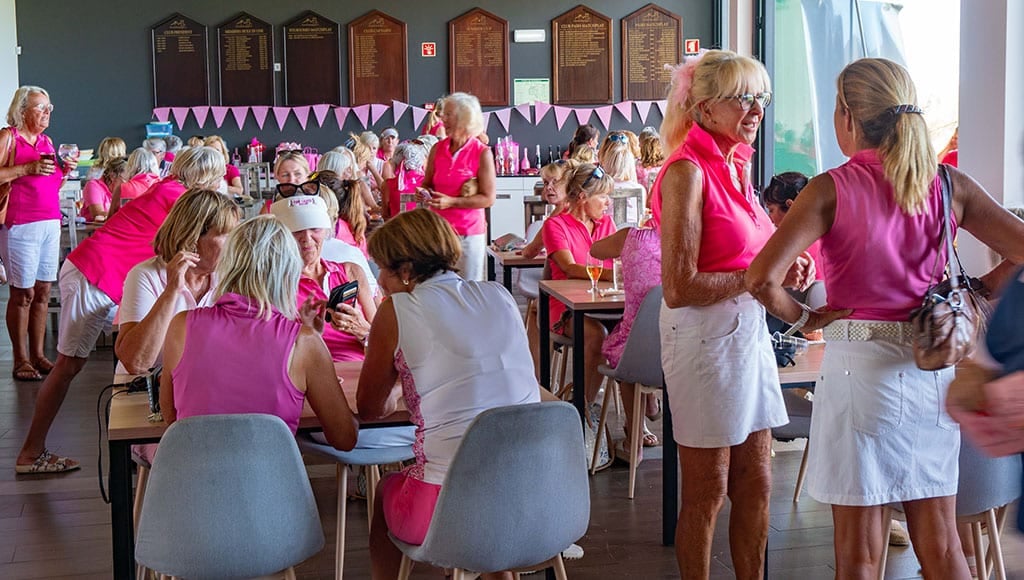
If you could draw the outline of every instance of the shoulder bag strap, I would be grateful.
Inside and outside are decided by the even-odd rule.
[[[951,289],[955,291],[959,288],[959,277],[956,273],[958,269],[954,269],[954,261],[961,271],[962,267],[956,254],[951,231],[952,213],[952,187],[948,171],[948,167],[944,164],[940,164],[938,171],[940,178],[943,206],[943,235],[945,242],[947,253],[947,257],[948,271]]]

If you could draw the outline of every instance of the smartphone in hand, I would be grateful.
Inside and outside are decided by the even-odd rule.
[[[354,280],[338,286],[331,290],[327,303],[327,307],[331,309],[337,309],[339,305],[344,304],[355,305],[358,293],[358,280]],[[326,312],[326,319],[330,321],[330,313]]]

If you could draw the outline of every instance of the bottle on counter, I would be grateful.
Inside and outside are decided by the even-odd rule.
[[[500,142],[495,148],[496,172],[498,176],[505,176],[505,165],[504,148]]]
[[[557,155],[556,160],[559,160],[563,158],[562,151],[560,144],[558,147],[557,145]]]
[[[536,166],[538,170],[543,166],[542,162],[540,145],[538,144],[535,148]]]
[[[237,146],[233,151],[231,159],[231,164],[237,167],[241,165],[241,157]]]
[[[556,160],[555,159],[552,147],[550,144],[547,148],[548,160],[548,164],[552,163]]]
[[[523,148],[523,153],[519,169],[521,174],[525,175],[531,168],[527,147],[525,145]]]

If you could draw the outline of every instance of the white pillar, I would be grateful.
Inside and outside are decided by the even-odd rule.
[[[1007,206],[1024,206],[1024,112],[1020,103],[1024,94],[1024,69],[1019,60],[1024,51],[1024,3],[1017,0],[961,0],[960,96],[959,123],[959,167],[976,179],[997,200]],[[960,241],[960,255],[973,276],[982,273],[995,263],[995,257],[973,238],[965,234]]]
[[[753,56],[754,16],[754,0],[725,0],[726,12],[723,19],[727,30],[723,36],[724,48],[742,55]]]
[[[12,97],[19,84],[15,4],[15,0],[0,0],[0,126],[6,125],[6,111]]]

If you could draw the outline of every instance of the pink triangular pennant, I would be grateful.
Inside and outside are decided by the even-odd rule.
[[[249,107],[245,106],[234,106],[230,107],[231,113],[235,120],[239,130],[242,130],[244,125],[246,116],[249,109]]]
[[[488,128],[492,112],[488,111],[483,113],[483,131],[485,134]]]
[[[503,108],[505,109],[500,109],[493,112],[498,119],[505,131],[508,132],[509,130],[510,117],[512,109],[510,108]]]
[[[170,112],[170,108],[166,107],[162,107],[158,108],[153,108],[153,116],[160,122],[167,122]]]
[[[534,108],[535,109],[534,116],[534,124],[539,125],[542,119],[546,114],[552,107],[550,104],[534,101]]]
[[[345,122],[350,110],[350,107],[338,107],[334,110],[339,131],[343,130]]]
[[[573,109],[568,107],[553,106],[556,123],[558,129],[561,130],[566,120],[573,111]]]
[[[529,103],[525,103],[516,106],[515,108],[518,113],[529,123],[533,122],[532,121],[530,110],[531,105]]]
[[[389,108],[387,105],[375,104],[370,105],[371,111],[371,125],[375,125],[386,112],[387,112]]]
[[[655,102],[663,118],[665,116],[667,109],[667,100],[661,100]]]
[[[218,106],[214,106],[210,108],[213,119],[216,127],[219,128],[221,127],[229,110],[229,107]]]
[[[330,105],[325,104],[312,105],[312,110],[316,121],[319,127],[322,127],[327,115],[330,110]]]
[[[251,109],[255,120],[259,129],[263,129],[264,125],[270,109],[270,107],[266,106],[253,106]]]
[[[610,106],[600,107],[595,109],[595,112],[606,131],[610,129],[610,122],[613,110],[613,107],[609,105]]]
[[[396,124],[405,112],[410,106],[406,103],[401,102],[396,100],[392,100],[393,119]]]
[[[418,130],[422,122],[429,112],[425,109],[420,107],[412,106],[412,111],[413,129]]]
[[[588,124],[594,109],[587,109],[575,108],[574,111],[579,125],[583,125]]]
[[[619,112],[627,121],[627,122],[632,123],[632,111],[633,101],[625,101],[623,102],[616,103],[612,106],[614,106],[615,110]]]
[[[650,108],[653,102],[654,101],[636,101],[635,103],[640,119],[641,123],[646,123]]]
[[[207,119],[210,107],[206,106],[196,106],[192,108],[192,113],[196,120],[199,127],[203,128]]]
[[[288,116],[292,109],[289,107],[272,107],[273,113],[277,124],[279,128],[282,132],[285,124],[286,124]]]
[[[171,112],[179,130],[182,130],[187,117],[189,111],[189,107],[171,107]]]
[[[306,128],[311,108],[310,106],[300,106],[296,107],[293,107],[292,110],[302,129],[305,130]]]
[[[370,112],[370,105],[360,105],[362,106],[353,107],[352,112],[354,113],[364,129],[367,129]]]

